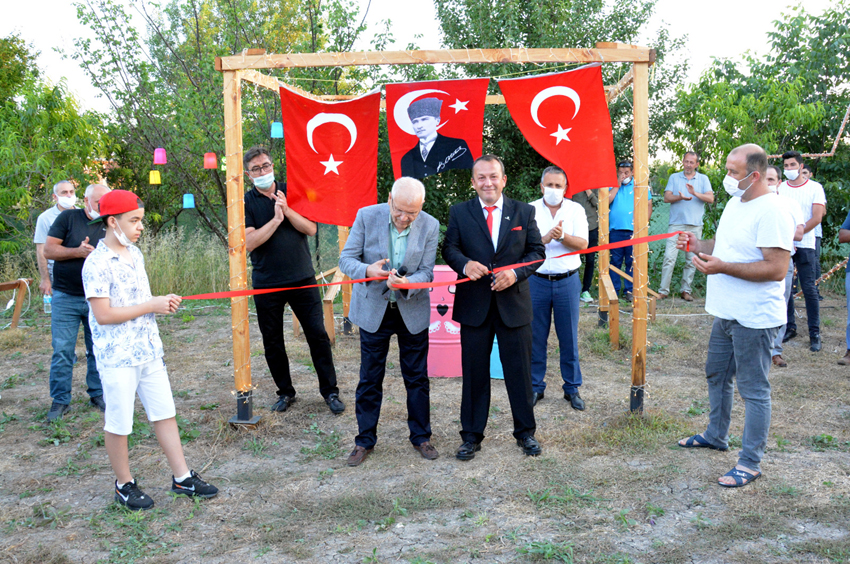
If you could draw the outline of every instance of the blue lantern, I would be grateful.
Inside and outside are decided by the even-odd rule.
[[[284,136],[283,130],[283,126],[281,122],[271,122],[271,138],[283,138]]]
[[[194,194],[183,194],[183,209],[190,209],[195,208]]]

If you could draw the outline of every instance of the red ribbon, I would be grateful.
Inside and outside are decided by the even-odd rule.
[[[367,278],[294,287],[263,289],[241,290],[182,296],[183,300],[191,300],[232,298],[272,293],[288,290],[302,289],[369,282],[387,279],[383,277],[370,277]],[[625,247],[662,240],[684,232],[677,231],[675,232],[649,236],[607,244],[567,253],[552,258],[560,258],[568,256],[592,253],[598,251]],[[461,279],[435,282],[396,284],[393,288],[400,289],[422,289],[455,285],[470,281],[469,277]],[[532,261],[493,268],[492,273],[518,268],[546,261],[546,259]]]

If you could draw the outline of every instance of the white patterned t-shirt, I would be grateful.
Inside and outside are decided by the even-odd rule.
[[[111,307],[128,307],[146,302],[152,297],[141,251],[132,244],[128,247],[132,260],[128,261],[112,250],[101,240],[96,248],[85,260],[82,275],[86,299],[109,297]],[[111,368],[137,366],[163,357],[164,353],[154,313],[150,313],[119,324],[99,325],[90,307],[89,312],[89,322],[92,334],[93,346],[98,368]]]

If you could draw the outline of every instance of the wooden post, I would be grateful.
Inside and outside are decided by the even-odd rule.
[[[333,306],[336,296],[341,290],[342,286],[336,285],[327,287],[323,300],[323,308],[325,328],[331,343],[331,345],[335,345],[335,324]],[[337,267],[322,275],[333,273],[332,283],[339,283],[346,277]]]
[[[649,173],[648,150],[648,71],[649,63],[633,63],[633,97],[634,119],[633,131],[634,159],[634,179],[635,183],[634,200],[634,237],[638,238],[648,236],[648,189]],[[632,412],[643,412],[644,387],[646,382],[647,315],[647,289],[648,243],[641,243],[632,247],[634,255],[633,268],[634,285],[633,290],[632,383],[630,398],[630,408]]]
[[[613,286],[610,276],[606,275],[602,280],[602,284],[601,293],[606,294],[609,307],[607,312],[608,316],[609,340],[612,350],[617,350],[620,348],[619,341],[619,301]]]
[[[610,307],[607,293],[604,288],[603,281],[607,277],[610,283],[609,263],[610,265],[610,252],[607,248],[598,252],[598,284],[599,306],[598,311],[599,319],[598,326],[604,326],[608,324],[608,312]],[[609,241],[609,187],[598,188],[598,242],[600,246],[608,245]]]
[[[226,175],[230,290],[242,290],[248,288],[243,191],[241,89],[240,71],[225,71],[223,75]],[[260,418],[252,413],[253,398],[252,393],[249,328],[248,319],[248,297],[231,298],[231,315],[234,377],[237,396],[237,415],[230,419],[230,424],[256,427]]]

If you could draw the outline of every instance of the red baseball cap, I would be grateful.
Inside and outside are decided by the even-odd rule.
[[[145,207],[143,203],[137,195],[129,191],[116,189],[109,192],[102,196],[99,202],[99,209],[100,217],[90,222],[91,223],[102,221],[105,216],[117,215]]]

